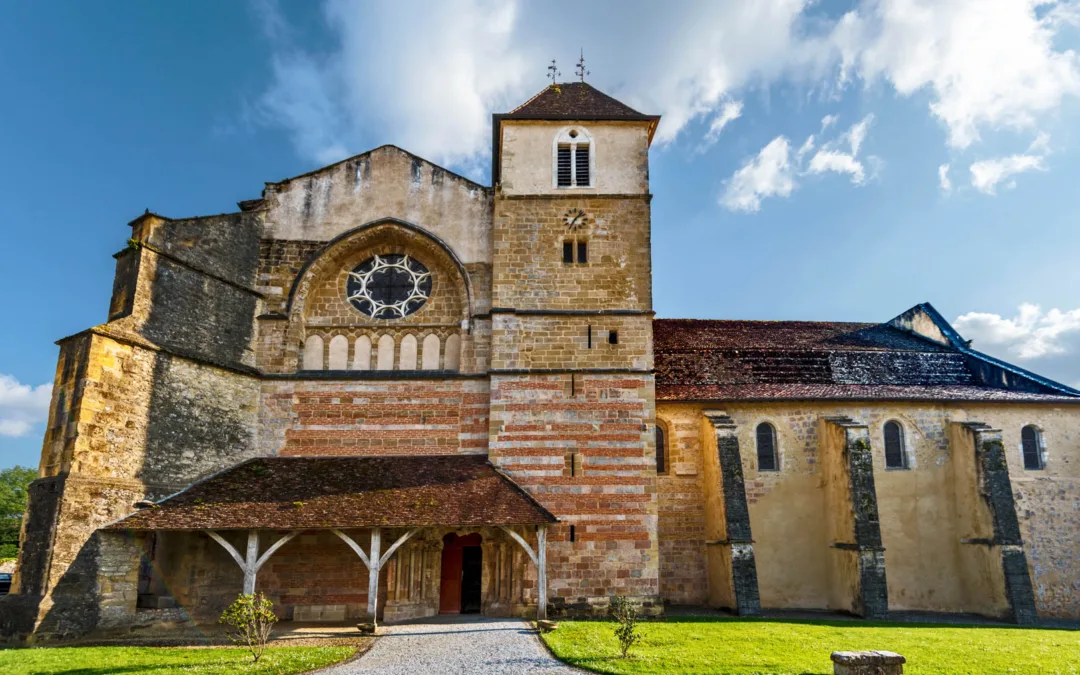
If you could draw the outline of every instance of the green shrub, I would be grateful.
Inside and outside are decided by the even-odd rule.
[[[231,642],[238,647],[246,647],[251,653],[256,664],[265,649],[274,625],[279,620],[273,611],[273,604],[261,593],[251,595],[241,594],[236,600],[222,615],[218,622],[226,625],[226,633]]]
[[[632,646],[641,640],[641,635],[637,630],[637,609],[628,598],[621,596],[614,596],[610,604],[610,613],[617,623],[614,632],[619,644],[623,658],[627,658],[629,650]]]

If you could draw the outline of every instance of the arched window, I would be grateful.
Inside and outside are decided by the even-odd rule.
[[[592,137],[583,127],[570,127],[560,131],[554,142],[553,155],[553,187],[562,188],[594,188],[593,178],[594,172],[594,145]]]
[[[667,464],[668,460],[666,440],[666,435],[662,425],[658,423],[655,427],[656,461],[656,470],[658,474],[663,474],[667,473]]]
[[[306,338],[304,346],[302,364],[304,370],[324,370],[324,343],[322,337],[317,335],[312,335]]]
[[[756,432],[758,467],[758,471],[777,471],[779,466],[776,444],[776,436],[774,427],[766,421],[757,426]]]
[[[348,367],[348,355],[349,349],[348,338],[342,335],[336,335],[330,340],[329,347],[328,370],[346,370]]]
[[[408,334],[402,339],[400,347],[399,366],[399,370],[417,370],[418,343],[414,335]]]
[[[371,340],[368,336],[362,336],[356,339],[355,345],[354,358],[351,366],[353,370],[371,370],[372,345]]]
[[[453,334],[447,338],[445,345],[444,366],[444,370],[457,371],[459,368],[460,361],[461,341],[459,335]]]
[[[883,431],[884,439],[886,468],[897,469],[903,469],[907,468],[907,464],[903,428],[897,421],[889,421],[885,423]]]
[[[384,334],[378,339],[377,364],[377,370],[393,370],[394,366],[395,346],[394,338],[388,334]]]
[[[440,363],[440,350],[441,344],[437,334],[430,334],[424,338],[422,349],[422,364],[421,366],[423,370],[438,370]]]
[[[1034,425],[1027,425],[1022,428],[1021,434],[1024,468],[1030,470],[1039,470],[1044,468],[1042,456],[1042,441],[1040,432]]]

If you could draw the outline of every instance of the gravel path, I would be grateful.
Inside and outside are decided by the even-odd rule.
[[[563,664],[550,655],[528,623],[521,620],[465,616],[427,618],[423,623],[410,623],[380,628],[381,635],[369,652],[353,662],[321,671],[320,675],[354,675],[359,674],[400,675],[417,675],[431,673],[524,673],[548,675],[571,675],[583,672]]]

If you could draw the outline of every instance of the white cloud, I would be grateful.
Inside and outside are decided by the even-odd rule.
[[[760,210],[762,198],[777,196],[788,197],[795,188],[795,184],[790,159],[790,145],[787,138],[779,136],[766,145],[755,157],[749,160],[737,171],[727,183],[720,200],[721,204],[730,210],[752,212]]]
[[[394,142],[440,162],[468,165],[490,141],[490,112],[522,102],[527,59],[511,40],[519,16],[516,3],[478,0],[418,5],[409,2],[360,4],[346,0],[326,0],[324,16],[336,39],[329,53],[319,56],[293,48],[288,39],[274,38],[273,83],[260,102],[268,117],[289,130],[300,153],[325,164],[385,142]],[[266,4],[259,11],[277,13],[273,5]]]
[[[1076,352],[1080,342],[1080,310],[1062,311],[1055,308],[1044,314],[1038,305],[1027,303],[1020,305],[1018,315],[1013,318],[1004,318],[998,314],[970,312],[957,318],[954,327],[967,337],[994,347],[1004,347],[1018,358],[1030,359]]]
[[[867,135],[869,127],[873,120],[873,115],[867,115],[838,138],[823,145],[811,159],[806,173],[815,174],[834,172],[850,175],[852,183],[859,185],[863,184],[866,178],[864,166],[857,158],[862,145]],[[848,150],[842,149],[845,144]]]
[[[884,77],[901,95],[908,96],[925,89],[933,93],[929,111],[947,126],[950,146],[964,149],[980,138],[980,129],[1034,129],[1040,115],[1058,107],[1065,96],[1080,94],[1080,59],[1074,51],[1055,49],[1054,38],[1074,2],[1044,0],[865,0],[857,10],[842,17],[832,36],[842,52],[844,75],[858,74],[867,82]]]
[[[711,122],[710,127],[699,150],[706,149],[715,143],[723,129],[731,122],[737,119],[742,115],[743,105],[743,101],[729,101],[724,104],[719,113],[717,113]]]
[[[970,167],[972,186],[985,194],[991,195],[996,194],[996,189],[999,183],[1013,175],[1034,170],[1045,170],[1044,157],[1036,155],[1019,154],[986,160],[982,160],[972,163]],[[1015,186],[1015,181],[1005,184],[1010,188]]]
[[[580,47],[580,31],[565,30],[568,24],[589,27],[589,82],[644,112],[664,115],[654,141],[661,148],[692,128],[701,132],[691,147],[707,146],[743,112],[739,106],[749,91],[783,81],[825,91],[833,87],[838,66],[842,83],[885,81],[904,97],[925,91],[931,97],[929,112],[945,124],[950,144],[961,149],[977,141],[984,130],[1033,129],[1068,96],[1080,93],[1080,60],[1074,52],[1055,47],[1054,38],[1077,17],[1077,0],[857,0],[856,8],[837,20],[806,13],[816,0],[698,0],[662,6],[643,0],[625,0],[617,13],[604,3],[525,3],[513,0],[461,0],[455,3],[403,0],[393,3],[322,0],[328,33],[315,48],[303,49],[271,0],[262,0],[257,9],[272,49],[272,82],[259,101],[263,120],[288,130],[300,155],[323,163],[391,141],[431,159],[476,173],[488,158],[490,113],[510,110],[544,87],[544,66],[554,56],[561,61],[564,81],[574,79],[571,65]],[[851,161],[822,154],[818,168],[856,175]],[[822,118],[820,134],[834,125],[834,114]]]
[[[1066,310],[1053,309],[1044,313],[1038,305],[1026,303],[1019,307],[1018,314],[1010,319],[991,313],[970,312],[959,317],[953,322],[954,327],[965,337],[973,341],[972,347],[1007,360],[1016,360],[1018,364],[1059,380],[1080,386],[1080,309]]]
[[[19,437],[31,432],[33,425],[43,422],[47,419],[51,396],[52,384],[45,384],[34,387],[22,384],[11,375],[0,374],[0,436]]]
[[[815,135],[810,135],[792,156],[789,140],[783,136],[776,137],[754,157],[745,161],[726,183],[719,203],[732,211],[755,212],[760,211],[762,198],[771,197],[789,197],[798,186],[794,177],[832,172],[849,175],[853,184],[862,185],[867,178],[864,165],[857,157],[874,116],[868,115],[838,136],[823,143],[803,169],[805,156],[815,149]],[[882,164],[879,158],[871,156],[866,159],[871,162],[875,172]]]
[[[948,175],[950,167],[950,165],[946,163],[939,166],[938,168],[939,186],[942,191],[946,193],[951,192],[952,188],[952,184]]]

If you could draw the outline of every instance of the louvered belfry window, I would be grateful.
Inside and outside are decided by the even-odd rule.
[[[1021,436],[1024,466],[1025,469],[1032,470],[1038,470],[1043,468],[1039,438],[1039,431],[1033,426],[1030,425],[1023,427]]]
[[[575,148],[575,170],[574,181],[576,186],[581,187],[588,187],[591,183],[589,153],[589,144],[578,144]]]
[[[562,130],[555,140],[554,175],[554,186],[562,188],[588,188],[593,187],[592,180],[592,138],[585,129],[575,128]]]
[[[778,463],[777,459],[775,430],[773,426],[766,422],[759,424],[756,430],[758,469],[760,471],[774,471],[778,470]]]
[[[572,146],[567,144],[559,144],[558,149],[557,165],[558,181],[558,187],[570,187],[574,186],[573,177],[572,152]]]
[[[907,468],[906,457],[904,449],[904,439],[903,430],[900,424],[894,421],[888,421],[884,426],[885,459],[887,468],[899,469]]]

